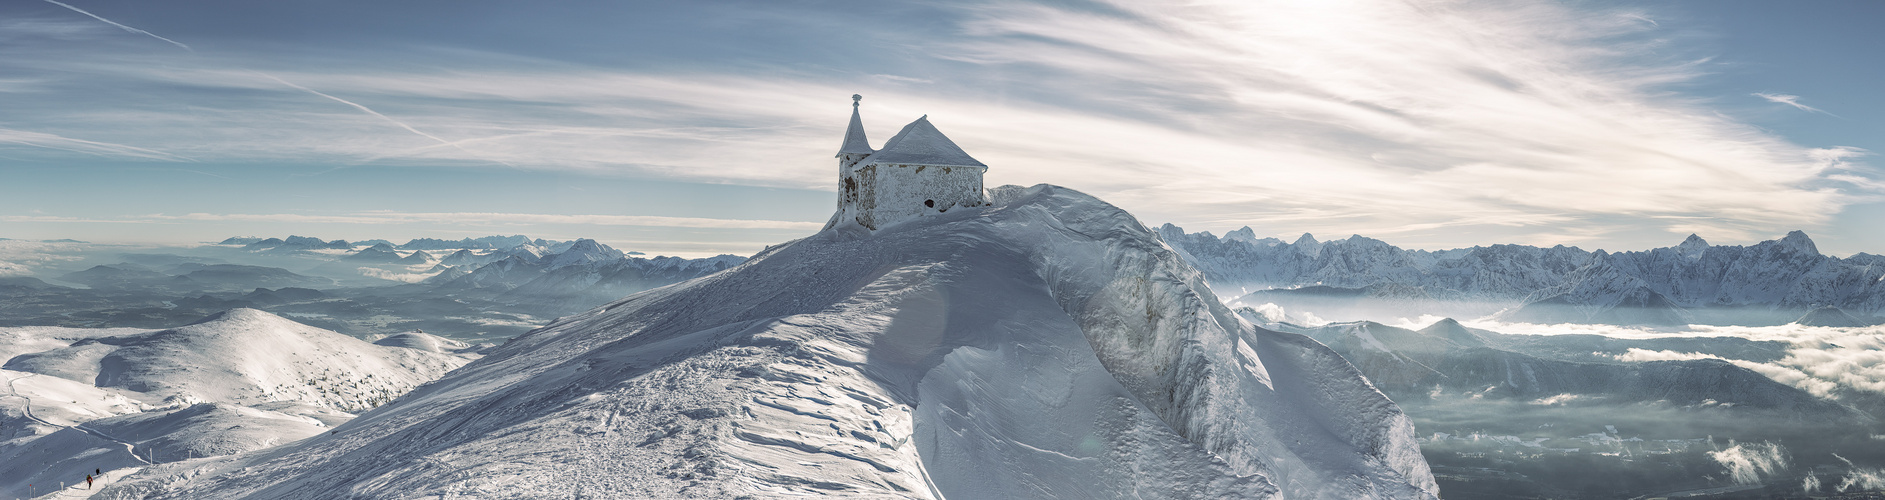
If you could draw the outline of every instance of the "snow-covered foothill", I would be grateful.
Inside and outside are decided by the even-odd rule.
[[[159,400],[176,397],[205,401],[248,403],[302,401],[346,411],[370,409],[464,363],[463,357],[410,349],[391,349],[253,309],[231,309],[187,326],[132,335],[85,339],[65,347],[16,356],[6,362],[6,368],[92,383],[100,387],[120,388]]]
[[[393,336],[375,344],[252,309],[234,309],[179,328],[159,330],[34,327],[0,327],[0,356],[5,356],[0,389],[0,497],[23,496],[62,481],[75,485],[95,469],[110,472],[115,479],[153,462],[163,463],[262,450],[325,432],[363,411],[477,358],[472,346],[417,332]]]
[[[844,226],[771,249],[725,272],[643,292],[523,335],[465,367],[333,430],[275,450],[205,461],[155,466],[102,492],[115,498],[556,497],[641,498],[764,498],[810,496],[859,498],[1432,498],[1438,493],[1406,416],[1334,352],[1304,336],[1257,329],[1222,306],[1194,270],[1127,213],[1082,193],[1047,185],[994,189],[990,204],[869,231]]]

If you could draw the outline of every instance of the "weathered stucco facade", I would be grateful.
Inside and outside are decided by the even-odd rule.
[[[864,134],[854,95],[854,108],[843,146],[838,154],[840,190],[837,211],[826,229],[845,223],[855,223],[867,229],[874,230],[905,220],[930,214],[944,213],[954,208],[980,206],[986,203],[982,176],[988,167],[968,155],[933,126],[925,116],[906,126],[880,150],[872,150]]]

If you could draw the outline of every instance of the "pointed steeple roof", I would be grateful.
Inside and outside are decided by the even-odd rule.
[[[853,94],[853,113],[840,150],[838,155],[849,154],[871,154],[875,152],[870,146],[861,122],[861,118],[858,109],[859,101],[861,101],[861,95]]]
[[[884,148],[865,160],[867,165],[888,164],[939,166],[965,166],[986,167],[986,165],[972,158],[931,124],[925,115],[906,126],[895,136],[886,143]]]

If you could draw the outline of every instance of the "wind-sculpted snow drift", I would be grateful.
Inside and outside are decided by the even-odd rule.
[[[768,250],[729,271],[638,294],[526,334],[451,374],[325,434],[273,451],[236,458],[156,466],[102,494],[119,498],[389,498],[474,497],[729,498],[809,495],[884,498],[1430,498],[1438,493],[1406,416],[1335,353],[1303,336],[1257,329],[1222,307],[1198,274],[1127,213],[1076,191],[1044,186],[995,188],[992,205],[924,217],[874,231],[842,226]]]

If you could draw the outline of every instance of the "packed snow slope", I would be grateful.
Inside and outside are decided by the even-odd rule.
[[[1437,492],[1407,417],[1334,352],[1304,336],[1257,329],[1219,304],[1198,274],[1129,214],[1082,193],[1045,185],[993,189],[992,205],[927,216],[872,232],[843,226],[770,249],[725,272],[637,294],[515,338],[486,357],[327,433],[279,449],[231,458],[155,466],[101,493],[113,498],[549,498],[754,498],[810,495],[861,498],[1433,498]]]

